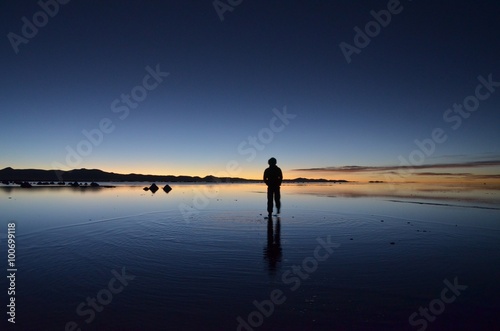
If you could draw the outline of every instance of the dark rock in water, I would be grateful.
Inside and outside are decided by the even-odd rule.
[[[23,188],[30,188],[33,186],[28,182],[23,182],[19,185]]]
[[[99,184],[95,182],[91,182],[90,186],[93,187],[100,187],[100,185]]]
[[[149,189],[152,193],[156,193],[154,192],[158,191],[159,187],[154,183],[149,187]]]
[[[172,189],[168,184],[164,186],[163,189],[166,193],[169,193]]]
[[[145,191],[149,191],[149,187],[144,187],[143,190]]]
[[[79,183],[75,181],[75,182],[69,184],[70,186],[74,187],[78,187],[81,185]]]
[[[392,242],[389,244],[394,245],[395,245],[395,242]]]
[[[65,185],[67,184],[63,181],[59,182],[58,181],[58,185]]]
[[[10,183],[9,181],[4,180],[3,179],[2,184],[7,185],[11,184]]]

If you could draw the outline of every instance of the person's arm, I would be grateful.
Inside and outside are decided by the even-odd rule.
[[[283,175],[281,169],[279,169],[279,185],[281,185],[283,179]]]
[[[263,177],[263,179],[266,184],[267,185],[268,185],[268,181],[267,168],[264,172]]]

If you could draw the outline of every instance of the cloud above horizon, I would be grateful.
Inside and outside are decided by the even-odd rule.
[[[377,166],[360,166],[354,165],[335,167],[304,168],[298,169],[292,169],[292,171],[301,171],[324,172],[349,173],[376,172],[390,172],[388,173],[396,172],[400,170],[404,171],[413,170],[442,169],[457,169],[470,168],[491,167],[500,166],[500,160],[489,160],[485,161],[457,162],[453,163],[431,164],[409,166],[401,165]],[[464,173],[458,174],[442,173],[445,175],[467,175]],[[432,175],[439,175],[437,172]]]

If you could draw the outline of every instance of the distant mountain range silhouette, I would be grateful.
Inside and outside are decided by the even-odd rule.
[[[203,177],[195,176],[152,175],[137,174],[133,173],[129,174],[120,174],[112,172],[107,172],[97,169],[76,169],[67,171],[57,170],[25,169],[15,169],[8,167],[0,170],[0,181],[9,182],[41,181],[46,182],[59,182],[63,181],[68,182],[132,182],[185,182],[202,183],[206,182],[211,183],[233,183],[256,182],[262,182],[262,180],[240,178],[236,177],[223,177],[207,176]],[[345,180],[310,179],[306,178],[296,178],[294,179],[284,180],[284,182],[330,182],[337,183],[348,182]]]

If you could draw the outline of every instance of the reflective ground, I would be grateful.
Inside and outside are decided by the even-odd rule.
[[[7,262],[6,223],[16,223],[16,330],[183,330],[494,330],[499,328],[500,258],[500,208],[497,191],[439,188],[424,190],[414,187],[390,187],[381,184],[287,185],[282,187],[282,216],[266,219],[265,186],[258,184],[191,185],[170,183],[173,189],[168,195],[161,190],[154,194],[142,190],[142,186],[121,185],[114,188],[0,188],[1,221],[0,228],[1,259]],[[3,303],[9,299],[3,289]],[[2,312],[4,325],[9,316]]]

